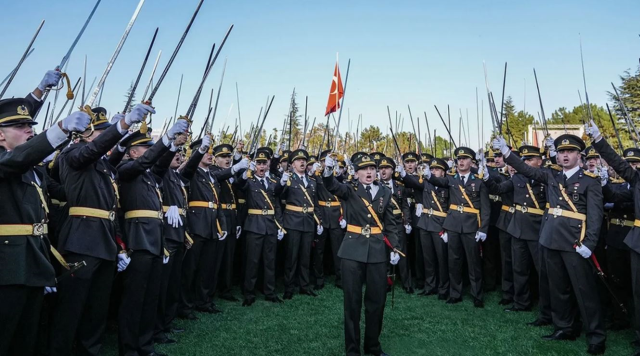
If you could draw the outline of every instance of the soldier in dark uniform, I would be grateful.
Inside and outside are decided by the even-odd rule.
[[[341,259],[344,297],[345,350],[347,355],[360,355],[360,321],[362,305],[362,285],[366,283],[365,299],[365,328],[364,353],[374,355],[387,355],[382,350],[379,339],[382,327],[387,285],[386,281],[387,263],[390,259],[392,264],[397,264],[400,257],[397,252],[392,251],[388,260],[387,249],[384,240],[386,236],[394,249],[398,249],[397,228],[393,213],[392,195],[390,190],[375,181],[376,172],[374,159],[365,154],[352,161],[358,177],[351,184],[341,184],[334,178],[333,169],[336,164],[330,154],[325,158],[324,183],[327,189],[344,201],[346,205],[347,232],[338,253]]]
[[[160,166],[158,161],[168,151],[176,152],[178,148],[173,141],[177,134],[186,132],[188,125],[185,120],[178,120],[159,141],[154,144],[148,134],[137,131],[129,136],[122,144],[126,146],[129,160],[121,163],[117,168],[120,187],[121,207],[124,212],[124,241],[131,260],[123,275],[123,293],[118,317],[119,327],[119,347],[121,355],[155,354],[153,337],[159,297],[163,262],[167,263],[170,257],[165,254],[163,231],[163,219],[161,189],[163,176],[166,172],[171,160],[161,162],[166,166]],[[185,140],[184,135],[179,135],[175,143],[180,139]]]
[[[259,264],[262,259],[264,266],[264,293],[266,300],[275,303],[282,303],[281,299],[275,294],[275,281],[276,253],[277,241],[284,237],[285,231],[282,226],[282,218],[281,209],[277,198],[273,192],[278,183],[274,180],[266,177],[270,155],[267,150],[260,148],[254,154],[254,162],[250,163],[250,168],[238,175],[238,188],[244,192],[247,200],[247,217],[243,225],[246,241],[246,261],[244,285],[244,297],[243,306],[251,306],[255,301],[255,287],[258,276]]]
[[[425,271],[424,290],[420,295],[426,296],[438,294],[438,300],[447,300],[449,296],[450,283],[448,265],[448,237],[443,227],[449,204],[449,190],[432,185],[428,180],[407,174],[402,177],[401,170],[397,174],[406,186],[422,193],[423,208],[420,212],[417,232],[421,241]],[[431,174],[436,177],[445,177],[448,167],[447,162],[439,158],[431,158],[430,163]]]
[[[416,215],[418,211],[422,211],[422,198],[421,194],[415,194],[412,188],[407,188],[404,193],[404,198],[408,203],[411,215],[410,221],[412,225],[412,229],[411,233],[407,234],[407,253],[409,265],[413,265],[413,270],[415,273],[416,283],[415,288],[422,291],[424,295],[425,282],[423,253],[417,225],[418,219]],[[419,156],[415,153],[411,152],[407,152],[402,155],[402,160],[404,169],[407,174],[418,176],[417,165]]]
[[[150,107],[139,103],[128,115],[118,115],[116,125],[111,125],[106,116],[107,110],[99,106],[93,109],[93,131],[88,130],[79,142],[62,151],[58,158],[58,174],[66,192],[68,210],[69,214],[62,227],[57,247],[59,251],[69,263],[85,262],[87,266],[79,270],[70,277],[62,280],[58,286],[58,295],[54,309],[51,328],[51,355],[71,355],[75,339],[77,339],[76,348],[78,352],[89,355],[98,355],[102,345],[102,337],[106,327],[110,293],[114,275],[115,260],[123,260],[123,264],[128,264],[129,259],[123,251],[119,253],[116,243],[116,210],[118,206],[118,194],[113,167],[107,161],[105,155],[128,131],[130,125],[141,122],[146,114],[154,110]]]
[[[315,234],[321,235],[324,230],[315,210],[318,204],[316,182],[307,176],[307,161],[309,156],[306,150],[298,149],[293,151],[289,157],[289,163],[291,167],[291,173],[287,172],[283,173],[279,183],[275,188],[275,194],[282,200],[287,200],[283,214],[284,228],[287,232],[285,243],[286,256],[285,261],[285,291],[283,299],[291,299],[294,291],[296,273],[300,273],[298,277],[300,293],[311,296],[317,296],[310,284],[309,278],[311,251],[312,242]]]
[[[499,305],[507,305],[511,303],[513,299],[513,274],[511,256],[511,238],[497,227],[497,221],[501,214],[503,204],[501,195],[490,192],[489,196],[491,203],[490,223],[487,238],[482,244],[483,278],[484,287],[485,291],[493,291],[500,287],[502,292],[501,300],[499,301]],[[507,179],[507,175],[501,174],[505,169],[505,165],[501,153],[488,152],[493,154],[493,163],[487,162],[489,175],[497,182],[501,182]]]
[[[39,135],[35,136],[32,126],[37,124],[29,115],[42,104],[31,105],[29,100],[20,98],[0,100],[0,194],[4,202],[0,205],[0,265],[3,269],[0,278],[0,355],[30,355],[34,353],[40,313],[44,294],[55,292],[55,271],[49,259],[50,245],[47,236],[47,191],[45,177],[34,169],[37,164],[68,142],[68,132],[83,132],[90,122],[90,116],[81,112],[74,113]]]
[[[346,221],[344,218],[343,208],[339,199],[325,188],[322,179],[317,179],[318,208],[316,212],[322,222],[323,230],[322,234],[316,236],[314,247],[314,261],[313,266],[316,279],[315,289],[319,290],[324,288],[325,281],[324,266],[324,253],[327,238],[330,241],[334,267],[335,277],[335,285],[340,289],[342,284],[340,266],[340,258],[336,255],[344,236],[344,228],[346,228]],[[332,150],[324,150],[320,156],[320,163],[323,164],[325,158]]]
[[[221,293],[220,298],[231,301],[239,301],[231,293],[232,286],[236,245],[241,233],[241,223],[238,219],[237,202],[235,182],[232,176],[239,171],[248,167],[248,159],[242,159],[232,167],[232,153],[233,147],[229,144],[221,144],[213,148],[215,165],[211,166],[212,173],[218,181],[220,185],[220,204],[223,212],[223,216],[226,221],[228,238],[223,241],[222,265],[220,269],[219,282],[218,288]]]
[[[392,193],[392,198],[391,203],[393,207],[393,216],[395,220],[397,228],[397,234],[399,246],[401,251],[407,251],[407,235],[412,232],[411,221],[411,214],[407,200],[404,198],[404,194],[407,189],[402,182],[395,181],[393,178],[396,167],[395,162],[390,158],[386,157],[382,157],[379,162],[378,167],[380,178],[380,183],[390,189]],[[410,294],[414,293],[408,261],[405,259],[401,259],[398,264],[398,270],[403,287],[406,293]]]
[[[587,352],[591,354],[602,354],[605,350],[605,337],[604,320],[590,257],[597,244],[603,213],[603,204],[602,191],[598,177],[579,168],[580,153],[585,147],[584,142],[576,135],[565,134],[556,138],[554,144],[558,152],[556,158],[563,168],[562,172],[534,168],[524,163],[517,156],[512,156],[503,138],[494,139],[494,149],[500,150],[506,158],[506,162],[527,178],[546,184],[549,207],[540,234],[540,255],[546,266],[548,272],[550,289],[552,317],[556,330],[550,335],[542,337],[546,340],[576,340],[575,324],[576,311],[574,300],[577,300],[586,333],[586,338],[589,346]]]
[[[490,204],[488,190],[481,179],[471,172],[471,161],[475,159],[475,153],[472,149],[465,147],[458,147],[456,151],[458,164],[456,174],[440,178],[431,175],[430,169],[424,172],[430,183],[443,188],[449,188],[450,206],[443,226],[447,232],[450,282],[450,290],[448,304],[454,304],[462,301],[462,275],[463,257],[467,262],[469,279],[471,286],[471,294],[474,299],[474,306],[480,308],[484,307],[483,295],[482,262],[480,254],[480,242],[486,239],[489,224],[490,212]]]
[[[192,309],[208,313],[220,313],[221,311],[210,299],[209,293],[219,273],[219,268],[222,261],[222,245],[218,243],[227,237],[227,228],[220,203],[220,186],[209,170],[213,162],[212,140],[208,134],[201,139],[194,141],[190,146],[192,154],[181,173],[182,177],[189,182],[189,190],[187,218],[190,235],[194,242],[192,247],[187,252],[183,261],[181,302],[179,314],[183,318],[196,319]],[[216,252],[220,252],[216,258]]]
[[[164,217],[163,232],[166,251],[170,257],[168,262],[162,266],[162,275],[155,329],[154,340],[156,344],[171,344],[177,341],[168,337],[166,333],[173,332],[179,333],[185,330],[173,326],[172,322],[176,316],[180,298],[182,265],[185,252],[185,248],[189,248],[193,242],[187,231],[187,225],[186,216],[188,196],[186,185],[178,171],[183,159],[182,152],[175,153],[170,151],[162,156],[158,163],[158,167],[166,167],[166,160],[171,160],[167,172],[163,175],[162,188],[162,198]]]

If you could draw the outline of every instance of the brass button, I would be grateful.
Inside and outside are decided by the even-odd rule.
[[[371,214],[367,214],[367,217],[370,218],[371,218]]]
[[[5,243],[3,244],[7,244],[10,242],[7,240],[3,242]]]

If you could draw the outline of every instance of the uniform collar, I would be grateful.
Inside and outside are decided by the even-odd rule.
[[[564,175],[568,178],[567,179],[571,178],[574,174],[580,170],[580,167],[578,166],[575,167],[569,170],[565,171],[563,171]]]

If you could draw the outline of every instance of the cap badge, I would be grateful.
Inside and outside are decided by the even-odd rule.
[[[363,156],[362,158],[362,162],[366,162],[370,161],[370,158],[367,156]]]
[[[634,156],[635,155],[634,151],[629,151],[627,155],[628,156]]]
[[[528,153],[528,149],[524,148],[526,149],[523,149],[523,153],[526,154]]]
[[[590,149],[589,154],[590,155],[596,154],[596,153],[595,149],[591,148],[593,149]]]
[[[24,105],[19,105],[17,109],[17,114],[22,115],[29,115],[29,112],[26,106]]]
[[[561,143],[563,145],[567,145],[569,144],[569,140],[567,139],[563,139]]]
[[[458,151],[458,155],[460,155],[464,154],[464,149],[463,151],[462,149]]]
[[[265,154],[261,152],[258,157],[261,158],[266,158]]]
[[[229,151],[227,147],[223,147],[222,150],[224,152],[228,152]]]

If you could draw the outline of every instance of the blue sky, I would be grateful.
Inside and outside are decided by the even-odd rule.
[[[475,91],[477,86],[481,100],[486,98],[482,61],[487,62],[490,85],[498,102],[500,98],[504,61],[508,62],[507,95],[511,95],[518,110],[525,104],[526,80],[526,109],[534,115],[539,109],[532,68],[536,67],[547,117],[560,106],[571,107],[579,104],[578,89],[583,92],[578,33],[582,34],[588,90],[591,102],[604,106],[611,81],[618,84],[618,75],[628,68],[636,69],[640,55],[640,40],[637,19],[640,3],[636,0],[599,1],[595,0],[569,1],[392,1],[205,1],[191,31],[154,101],[157,110],[156,123],[173,115],[181,73],[184,80],[179,112],[185,112],[200,80],[211,44],[220,42],[230,24],[236,25],[206,84],[196,117],[196,125],[203,122],[211,88],[217,89],[224,59],[229,58],[214,128],[233,123],[237,116],[235,82],[239,87],[242,120],[245,131],[254,122],[268,95],[277,95],[265,128],[281,127],[288,109],[290,92],[295,87],[303,111],[305,95],[309,96],[309,116],[322,122],[337,52],[344,80],[347,62],[351,57],[351,68],[347,85],[342,131],[347,129],[347,108],[355,125],[358,114],[363,114],[365,124],[378,125],[384,133],[388,128],[386,105],[406,116],[404,129],[411,130],[406,106],[410,103],[414,116],[426,110],[432,129],[444,134],[433,105],[445,110],[451,104],[453,122],[460,109],[469,111],[474,144],[476,110]],[[43,73],[59,63],[95,2],[89,0],[23,1],[13,0],[3,5],[4,18],[0,25],[4,45],[0,63],[0,77],[4,77],[16,64],[41,20],[47,20],[34,46],[36,50],[23,66],[6,96],[23,95],[37,85]],[[142,79],[146,83],[158,49],[163,51],[157,75],[165,65],[197,4],[197,0],[147,0],[106,83],[102,104],[112,113],[123,109],[125,92],[137,74],[155,27],[160,27],[156,44]],[[84,54],[88,56],[87,80],[101,75],[137,4],[138,0],[103,0],[73,55],[67,71],[74,82],[82,73]],[[485,136],[489,137],[490,121],[485,99]],[[138,93],[139,98],[146,84],[141,84]]]

